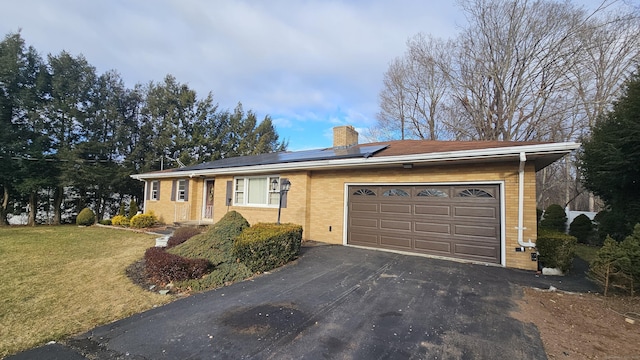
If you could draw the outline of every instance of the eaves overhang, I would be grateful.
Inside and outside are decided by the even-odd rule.
[[[285,162],[272,164],[230,167],[214,169],[188,170],[176,169],[172,171],[156,172],[130,175],[133,178],[142,181],[152,179],[196,177],[203,177],[219,175],[245,175],[276,172],[338,169],[364,167],[373,168],[382,168],[397,165],[410,164],[414,166],[446,164],[453,162],[475,162],[473,163],[504,161],[518,161],[521,153],[525,153],[528,160],[534,163],[536,171],[540,170],[580,147],[580,143],[570,142],[563,142],[481,149],[413,154],[406,155],[365,157],[341,159],[318,160],[294,162]]]

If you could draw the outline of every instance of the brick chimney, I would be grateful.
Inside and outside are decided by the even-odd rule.
[[[349,125],[339,126],[333,128],[333,148],[347,148],[358,144],[358,133],[353,126]]]

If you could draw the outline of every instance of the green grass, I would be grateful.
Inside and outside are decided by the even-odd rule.
[[[95,326],[111,322],[171,301],[171,297],[164,296],[144,291],[126,278],[125,270],[128,265],[143,256],[145,249],[154,245],[153,236],[126,231],[95,227],[60,226],[56,227],[42,226],[38,227],[18,227],[0,228],[0,358],[53,340],[57,340],[87,331]]]
[[[583,244],[577,244],[575,251],[576,255],[586,261],[590,263],[595,257],[597,252],[600,248],[601,247],[594,246],[590,246]]]

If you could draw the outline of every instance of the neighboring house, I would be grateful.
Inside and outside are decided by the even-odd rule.
[[[432,141],[410,140],[358,144],[358,135],[352,126],[334,127],[334,147],[307,151],[285,152],[230,158],[182,168],[132,175],[132,177],[145,182],[145,212],[152,211],[167,223],[178,222],[214,223],[230,210],[237,210],[252,224],[259,222],[277,222],[280,190],[272,190],[271,183],[277,186],[286,178],[291,184],[290,191],[283,196],[281,221],[303,225],[303,239],[308,240],[444,257],[532,270],[538,269],[531,255],[536,238],[536,188],[535,173],[579,147],[577,143],[510,142],[494,141]]]

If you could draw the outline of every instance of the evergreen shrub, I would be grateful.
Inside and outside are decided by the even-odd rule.
[[[609,288],[616,288],[628,291],[631,296],[636,295],[640,280],[640,224],[636,224],[633,233],[619,243],[610,236],[606,238],[602,247],[597,253],[595,259],[591,262],[589,272],[590,277],[603,285],[605,297],[607,295]]]
[[[131,219],[138,213],[139,209],[137,204],[135,200],[132,199],[130,202],[129,210],[129,214],[128,218]]]
[[[299,254],[301,243],[303,230],[301,226],[293,224],[283,224],[259,223],[246,229],[236,238],[233,248],[234,254],[254,272],[264,272],[283,265],[296,258]]]
[[[130,219],[129,225],[134,228],[148,228],[153,226],[157,222],[157,218],[154,215],[150,214],[137,214]]]
[[[578,243],[586,244],[595,245],[594,229],[593,224],[590,218],[584,214],[579,214],[571,223],[569,229],[569,234],[577,238]]]
[[[574,259],[577,240],[574,236],[568,235],[562,232],[545,229],[539,229],[536,244],[537,249],[540,255],[539,260],[544,267],[557,268],[564,272],[568,271],[571,267]]]
[[[117,226],[121,226],[128,227],[130,222],[128,218],[126,216],[116,215],[111,220],[112,225]]]
[[[563,208],[559,205],[555,204],[550,204],[547,208],[544,213],[542,220],[540,222],[540,227],[551,230],[559,231],[564,233],[566,230],[566,225],[567,219],[566,214]]]
[[[92,210],[88,208],[85,208],[81,210],[76,219],[76,224],[78,225],[89,226],[94,224],[96,219],[95,214]]]
[[[175,284],[178,288],[199,291],[211,289],[236,281],[246,279],[253,274],[246,265],[238,261],[232,250],[234,240],[244,229],[249,227],[247,220],[239,213],[235,211],[230,211],[220,220],[203,233],[193,236],[183,243],[171,248],[166,252],[191,258],[206,258],[214,268],[211,272],[199,279],[182,281]]]

